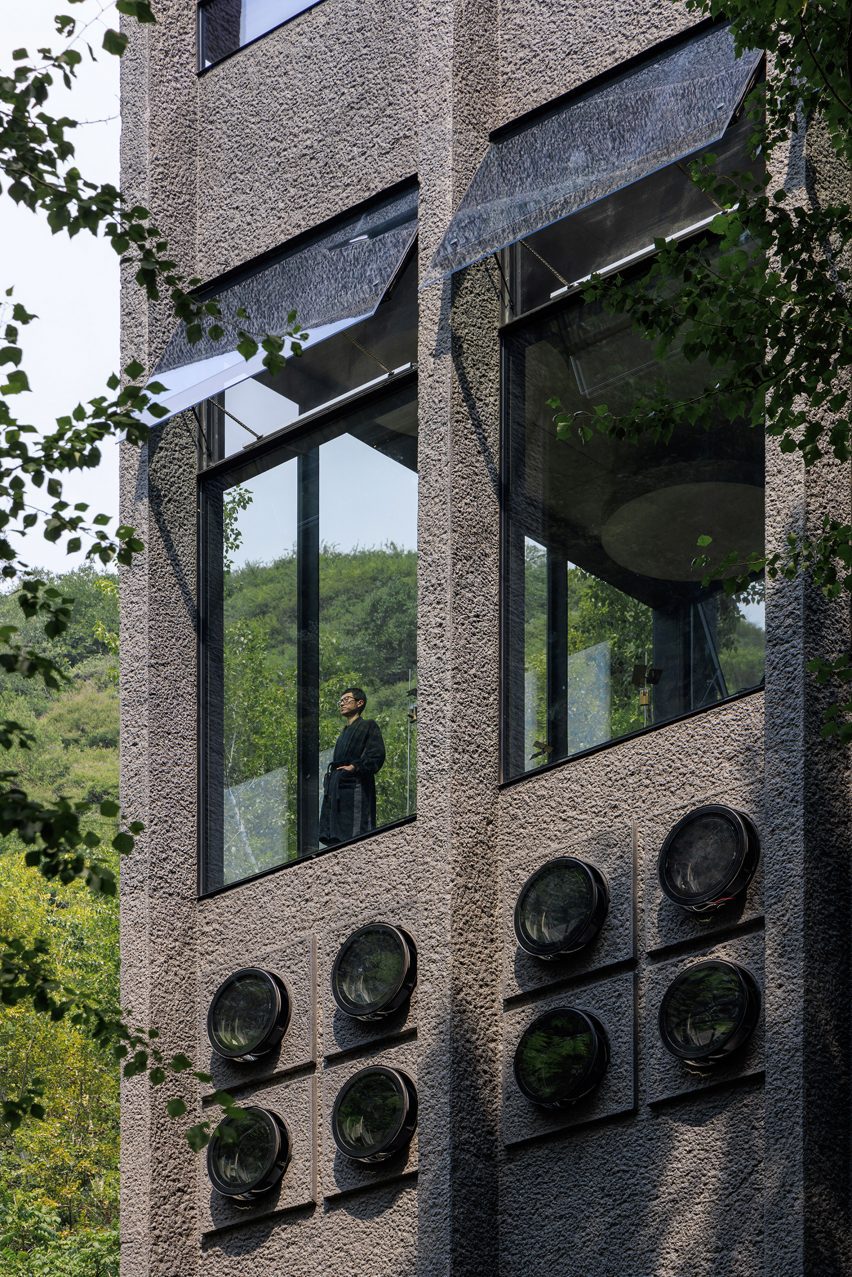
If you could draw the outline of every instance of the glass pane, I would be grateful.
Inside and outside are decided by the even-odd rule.
[[[230,456],[265,436],[320,408],[328,407],[349,394],[381,381],[390,372],[414,363],[416,356],[417,326],[417,280],[416,261],[413,255],[373,317],[347,327],[313,347],[308,347],[300,357],[288,360],[285,370],[273,377],[266,372],[242,382],[224,392],[223,435],[217,456]]]
[[[200,65],[203,70],[241,47],[316,4],[320,0],[210,0],[200,8]]]
[[[281,864],[297,855],[296,661],[297,657],[297,459],[223,490],[222,484],[207,493],[207,552],[218,557],[209,574],[206,656],[208,818],[207,841],[209,886],[222,886]],[[216,607],[217,578],[221,583],[220,609]]]
[[[235,461],[225,479],[211,478],[203,486],[204,613],[203,617],[204,751],[206,807],[205,886],[210,891],[340,841],[346,841],[414,813],[416,791],[416,716],[417,424],[415,391],[411,380],[267,454]],[[352,688],[365,692],[367,705],[352,704]],[[338,780],[323,786],[330,765]]]
[[[568,413],[584,417],[600,402],[619,412],[660,378],[672,394],[691,395],[707,372],[674,350],[663,364],[622,318],[576,299],[512,332],[508,339],[508,511],[505,771],[512,776],[700,708],[760,684],[763,674],[764,623],[761,581],[735,598],[700,582],[704,569],[693,565],[699,536],[710,534],[717,557],[736,551],[742,560],[763,546],[763,433],[723,419],[709,432],[678,431],[668,443],[624,443],[596,434],[590,441],[557,439],[548,400],[557,395]]]
[[[324,786],[319,837],[326,845],[358,836],[378,826],[401,819],[414,811],[416,794],[416,683],[417,513],[416,424],[411,403],[357,425],[321,448],[320,545],[320,751]],[[352,703],[340,704],[342,694],[352,686],[366,693],[367,703],[362,718],[349,727]],[[372,739],[364,735],[364,723],[372,723]],[[354,763],[355,773],[341,770]]]
[[[748,143],[754,125],[744,116],[716,145],[632,184],[627,188],[572,215],[570,223],[552,225],[519,241],[511,250],[513,283],[511,302],[513,313],[521,314],[547,302],[569,285],[609,266],[620,265],[653,249],[655,239],[679,235],[715,216],[719,208],[689,179],[692,161],[711,154],[715,157],[715,171],[721,175],[748,171],[753,165]]]
[[[434,258],[427,283],[440,279],[607,197],[721,139],[763,55],[753,50],[736,59],[730,29],[716,26],[654,56],[601,87],[580,95],[491,144]]]

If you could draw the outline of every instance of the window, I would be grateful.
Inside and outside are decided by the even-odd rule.
[[[414,376],[410,373],[357,403],[324,415],[314,426],[288,434],[269,451],[236,459],[208,475],[202,487],[204,598],[202,665],[205,713],[203,736],[205,830],[204,887],[210,891],[405,818],[414,812],[416,784],[416,721],[417,421]],[[361,691],[367,696],[360,721],[351,716]]]
[[[316,4],[320,0],[207,0],[199,5],[199,69],[205,69]]]
[[[626,321],[580,299],[579,284],[593,272],[640,270],[660,237],[691,238],[700,235],[720,210],[689,178],[689,159],[712,149],[721,172],[741,170],[750,162],[741,104],[761,70],[760,50],[737,51],[728,25],[706,22],[682,37],[665,41],[612,74],[497,131],[432,260],[426,285],[480,262],[496,258],[509,316],[503,330],[503,490],[504,496],[503,775],[506,779],[706,707],[761,684],[763,675],[763,606],[760,580],[735,599],[701,581],[705,571],[694,565],[699,536],[712,536],[714,558],[759,552],[763,543],[763,434],[738,421],[720,420],[707,433],[677,431],[668,443],[617,443],[607,436],[558,440],[550,399],[580,422],[602,404],[617,413],[654,388],[688,396],[707,386],[710,370],[687,362],[675,345],[663,363]]]
[[[761,581],[732,598],[718,584],[702,585],[703,568],[694,564],[699,536],[710,535],[719,560],[732,551],[746,557],[763,546],[764,432],[721,417],[709,432],[677,430],[668,442],[618,442],[604,435],[557,439],[549,399],[558,397],[568,414],[588,419],[598,403],[618,412],[660,383],[677,396],[690,396],[709,383],[710,370],[686,361],[676,347],[662,363],[627,320],[579,297],[569,283],[609,264],[642,259],[662,232],[692,234],[715,210],[677,164],[514,245],[507,253],[510,298],[517,310],[533,310],[504,327],[505,456],[505,664],[504,775],[508,778],[711,705],[762,683],[764,641]],[[736,167],[743,152],[745,125],[739,124],[717,149],[723,166]]]
[[[233,332],[191,353],[180,331],[172,339],[160,379],[168,383],[174,411],[213,389],[200,416],[202,890],[211,891],[404,820],[415,812],[417,756],[416,655],[417,545],[416,255],[416,192],[408,191],[331,227],[218,293],[228,331],[232,308],[244,304],[261,329],[276,332],[292,305],[311,334],[303,354],[274,375],[261,370],[259,362],[232,362]]]

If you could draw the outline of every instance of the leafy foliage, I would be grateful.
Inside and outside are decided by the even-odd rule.
[[[114,564],[128,567],[144,547],[135,530],[64,496],[63,476],[99,466],[103,439],[121,434],[130,446],[145,443],[149,429],[140,414],[156,421],[167,413],[155,398],[167,388],[145,379],[145,366],[133,358],[107,382],[105,393],[74,407],[46,430],[27,418],[26,331],[38,318],[9,288],[0,294],[0,582],[0,665],[5,679],[0,701],[0,746],[7,754],[0,772],[0,863],[9,895],[0,915],[0,1007],[3,1031],[31,1045],[18,1056],[24,1062],[44,1053],[47,1033],[56,1049],[87,1057],[85,1076],[114,1079],[119,1060],[127,1077],[146,1072],[154,1087],[184,1073],[203,1078],[182,1054],[169,1058],[159,1046],[157,1030],[134,1026],[118,1005],[114,979],[116,932],[106,925],[97,933],[105,949],[89,935],[99,910],[112,910],[119,858],[130,853],[142,825],[120,817],[115,774],[116,582],[102,570]],[[193,291],[200,281],[183,275],[146,207],[129,202],[114,185],[88,181],[75,165],[75,119],[50,112],[52,86],[73,87],[82,59],[90,24],[65,11],[55,16],[59,48],[17,49],[0,73],[0,192],[45,219],[53,234],[104,236],[149,299],[166,298],[191,342],[222,336],[228,318],[244,353],[264,352],[264,367],[275,373],[302,346],[295,312],[281,335],[251,332],[251,318],[242,308],[225,318],[215,299],[202,299]],[[71,1171],[56,1168],[56,1187],[63,1178],[74,1202],[47,1188],[9,1191],[7,1216],[20,1222],[2,1240],[3,1272],[104,1273],[115,1272],[114,1245],[99,1235],[67,1245],[63,1230],[69,1218],[88,1219]],[[50,1069],[7,1068],[2,1085],[2,1130],[15,1147],[9,1165],[33,1151],[26,1119],[41,1119],[42,1158],[50,1138],[57,1144],[85,1118],[94,1151],[99,1139],[82,1092],[75,1101],[56,1090]],[[73,553],[85,550],[88,569],[60,579],[31,567],[25,559],[27,539],[39,534]],[[124,30],[107,29],[101,46],[108,55],[122,56],[133,23],[154,23],[154,7],[146,0],[117,0],[116,9],[126,20]],[[19,1239],[28,1228],[45,1243],[39,1260]],[[209,1121],[187,1132],[194,1147],[207,1141]],[[79,954],[79,943],[103,969],[96,980]],[[89,630],[73,621],[75,601],[87,611]],[[107,1126],[114,1119],[114,1095],[100,1106]],[[166,1102],[173,1117],[186,1111],[177,1095]],[[239,1113],[227,1095],[220,1096],[225,1112]],[[81,1140],[75,1165],[86,1167]],[[95,1223],[113,1226],[109,1211]]]

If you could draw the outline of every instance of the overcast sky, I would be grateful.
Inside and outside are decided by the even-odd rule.
[[[83,232],[70,241],[65,235],[52,236],[44,221],[0,194],[0,292],[14,284],[16,298],[40,318],[24,331],[24,366],[34,393],[19,398],[21,415],[40,428],[51,428],[56,417],[68,413],[77,403],[104,392],[106,377],[118,367],[118,258],[107,243]],[[61,42],[53,27],[52,16],[67,11],[78,19],[78,30],[89,23],[76,42],[84,56],[76,89],[70,95],[60,88],[49,108],[89,123],[76,131],[77,164],[83,174],[93,180],[118,182],[119,109],[118,92],[119,60],[100,49],[106,25],[117,25],[112,2],[93,0],[72,7],[59,0],[0,0],[0,69],[7,71],[15,48],[59,47]],[[101,469],[69,480],[66,491],[72,501],[90,501],[94,512],[117,513],[117,447],[108,444]],[[34,533],[27,539],[25,561],[60,571],[74,561]],[[93,64],[85,47],[88,41],[99,57]]]

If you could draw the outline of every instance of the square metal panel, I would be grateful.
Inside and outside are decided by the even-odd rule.
[[[502,1130],[504,1144],[510,1145],[572,1127],[605,1120],[618,1114],[634,1111],[636,1107],[634,977],[632,973],[625,973],[589,986],[568,990],[506,1013],[504,1020]],[[570,1107],[560,1110],[542,1109],[530,1102],[518,1088],[513,1071],[514,1052],[522,1034],[531,1022],[544,1012],[561,1006],[570,1006],[594,1015],[602,1025],[609,1041],[610,1059],[606,1074],[593,1092]]]
[[[527,842],[511,850],[511,858],[503,870],[503,998],[507,1000],[574,977],[581,978],[594,971],[632,959],[635,955],[634,904],[634,842],[631,826],[625,819],[579,836],[550,832],[541,841]],[[514,909],[519,893],[528,877],[549,860],[560,855],[575,855],[600,869],[608,880],[610,899],[609,911],[598,936],[587,948],[562,959],[543,960],[528,954],[518,945],[513,926]]]
[[[320,1077],[322,1114],[320,1135],[321,1157],[321,1192],[326,1199],[348,1193],[366,1190],[373,1186],[395,1180],[416,1170],[418,1166],[418,1135],[416,1131],[408,1148],[386,1162],[373,1165],[362,1164],[347,1157],[338,1151],[332,1135],[331,1116],[334,1103],[340,1089],[347,1080],[361,1069],[374,1065],[396,1068],[405,1073],[416,1086],[417,1080],[417,1052],[416,1042],[398,1042],[381,1052],[327,1068]]]
[[[206,1028],[208,1009],[215,990],[238,966],[234,962],[205,970],[199,974],[197,1010],[197,1058],[202,1068],[212,1075],[213,1085],[205,1090],[238,1088],[295,1070],[316,1062],[316,1046],[315,943],[312,935],[302,934],[293,937],[284,943],[269,948],[247,950],[241,953],[241,966],[266,968],[284,980],[290,997],[291,1007],[289,1024],[279,1047],[254,1063],[241,1063],[224,1059],[211,1050]]]
[[[312,1076],[281,1082],[264,1088],[247,1097],[242,1097],[242,1102],[269,1109],[283,1119],[287,1127],[291,1143],[291,1159],[279,1184],[269,1193],[250,1205],[238,1205],[213,1190],[206,1172],[206,1150],[199,1161],[199,1215],[201,1230],[206,1233],[247,1223],[275,1213],[314,1203],[316,1199],[316,1078]],[[207,1110],[208,1117],[217,1110]]]
[[[331,978],[334,961],[341,946],[354,931],[367,923],[382,922],[403,930],[417,947],[417,929],[418,910],[416,904],[409,900],[397,903],[390,901],[379,915],[374,908],[347,911],[338,915],[319,939],[318,965],[319,997],[322,1014],[322,1035],[321,1050],[324,1057],[330,1059],[351,1051],[369,1049],[414,1030],[417,1022],[417,990],[416,986],[409,1001],[394,1015],[382,1020],[367,1022],[357,1020],[339,1009],[332,994]]]
[[[645,970],[640,997],[640,1019],[642,1026],[642,1087],[645,1098],[651,1104],[696,1092],[721,1083],[762,1073],[764,1066],[764,1043],[765,1039],[763,1009],[756,1029],[746,1044],[727,1061],[697,1071],[669,1053],[663,1044],[658,1027],[658,1012],[663,997],[672,980],[687,968],[704,960],[720,958],[741,965],[753,975],[760,989],[762,1002],[764,989],[764,935],[760,933],[740,937],[700,953],[676,958]]]

